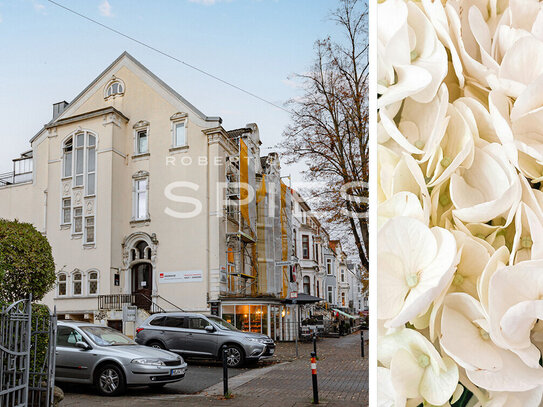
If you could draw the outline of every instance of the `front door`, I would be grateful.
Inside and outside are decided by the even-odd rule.
[[[135,296],[135,305],[139,308],[150,310],[151,305],[152,287],[152,266],[148,263],[140,263],[132,266],[132,292]]]

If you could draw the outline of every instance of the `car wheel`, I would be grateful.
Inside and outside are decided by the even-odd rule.
[[[227,366],[230,368],[234,368],[238,367],[242,365],[244,361],[244,355],[242,350],[239,346],[233,345],[228,345],[226,348],[226,354]]]
[[[165,349],[165,346],[160,342],[157,341],[153,341],[149,343],[146,345],[156,349]]]
[[[104,396],[118,396],[124,393],[126,389],[126,384],[123,372],[117,365],[112,364],[108,364],[100,367],[96,375],[95,384],[100,394]]]

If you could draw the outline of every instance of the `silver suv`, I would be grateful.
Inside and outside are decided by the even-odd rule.
[[[176,312],[155,314],[148,318],[137,330],[135,341],[139,344],[150,346],[155,348],[164,349],[189,357],[200,357],[221,360],[224,346],[227,350],[227,363],[229,367],[238,367],[246,361],[256,361],[274,356],[275,344],[273,340],[266,335],[241,331],[219,317],[194,313]]]
[[[148,385],[154,388],[160,387],[168,383],[176,382],[184,378],[187,368],[187,364],[179,355],[163,350],[153,349],[139,345],[121,333],[109,327],[79,322],[69,322],[59,321],[57,328],[55,379],[60,382],[83,383],[94,383],[101,395],[116,396],[124,393],[127,386],[136,385]]]

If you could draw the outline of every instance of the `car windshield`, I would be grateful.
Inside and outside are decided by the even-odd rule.
[[[133,340],[114,329],[108,327],[88,326],[83,326],[79,328],[81,328],[90,338],[95,343],[100,346],[108,346],[131,345],[137,345]]]
[[[207,316],[207,318],[216,324],[222,329],[234,331],[240,331],[237,328],[221,318],[213,316]]]

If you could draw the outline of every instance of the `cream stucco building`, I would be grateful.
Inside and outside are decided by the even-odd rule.
[[[280,181],[280,166],[276,154],[260,159],[260,132],[255,124],[231,131],[223,129],[221,118],[206,116],[127,53],[123,53],[70,103],[62,102],[54,105],[53,118],[31,140],[31,149],[14,161],[14,173],[0,175],[0,217],[30,222],[47,237],[52,247],[58,274],[58,286],[43,299],[50,306],[55,305],[61,318],[87,320],[115,326],[130,334],[137,323],[154,311],[178,309],[226,314],[239,328],[267,333],[279,339],[285,311],[281,302],[291,289],[285,267],[276,267],[275,262],[290,259],[291,237],[281,231],[290,229],[286,205],[290,204],[288,191]],[[123,321],[123,307],[138,306],[136,323]],[[254,188],[251,196],[232,184],[243,178]],[[279,209],[269,209],[274,202]]]

